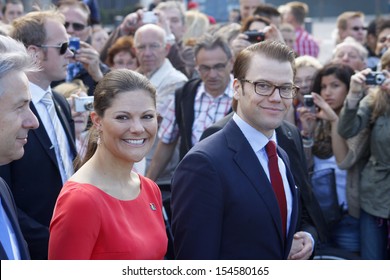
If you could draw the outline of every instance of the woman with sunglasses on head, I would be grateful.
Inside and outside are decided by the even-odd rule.
[[[349,85],[351,77],[354,73],[353,69],[346,65],[338,64],[328,64],[318,71],[314,79],[312,90],[312,94],[313,101],[316,106],[312,108],[305,106],[298,108],[302,127],[301,133],[303,138],[304,149],[307,156],[309,169],[317,173],[329,168],[334,169],[336,183],[337,202],[341,210],[341,220],[329,224],[329,243],[324,245],[329,245],[352,253],[358,256],[360,249],[359,220],[349,215],[348,214],[348,205],[346,197],[346,178],[347,174],[345,170],[340,170],[337,165],[332,146],[332,138],[336,137],[337,131],[338,116],[342,108],[349,89]]]
[[[158,185],[149,179],[131,171],[134,164],[144,158],[153,145],[157,131],[156,90],[145,77],[131,70],[121,69],[111,71],[99,83],[95,91],[94,110],[91,114],[93,125],[87,153],[82,165],[63,187],[56,204],[50,226],[49,259],[127,259],[163,259],[167,249],[167,239],[162,212],[162,199]]]

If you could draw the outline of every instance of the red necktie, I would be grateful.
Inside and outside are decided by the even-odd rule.
[[[276,145],[274,141],[269,141],[265,148],[266,148],[267,155],[269,160],[268,165],[270,176],[272,186],[278,202],[281,215],[282,222],[282,226],[284,237],[286,236],[287,212],[287,206],[284,188],[282,177],[281,177],[278,165],[278,159],[276,151]]]

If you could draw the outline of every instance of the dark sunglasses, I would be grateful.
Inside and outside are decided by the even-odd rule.
[[[85,29],[86,27],[87,26],[80,23],[75,23],[65,22],[64,26],[66,27],[64,28],[68,29],[69,26],[72,25],[73,29],[73,30],[77,31],[81,31]]]
[[[66,52],[69,46],[69,43],[68,42],[64,42],[64,43],[57,45],[41,45],[38,47],[45,48],[57,48],[59,49],[59,53],[60,55],[64,55]]]
[[[355,31],[363,30],[367,30],[367,27],[361,27],[355,26],[351,28]]]

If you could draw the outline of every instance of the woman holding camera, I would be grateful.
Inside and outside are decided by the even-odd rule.
[[[298,108],[302,125],[301,133],[303,138],[304,149],[307,157],[309,169],[316,173],[326,169],[334,169],[334,173],[336,181],[336,188],[338,203],[342,213],[341,220],[329,224],[329,244],[336,247],[354,253],[360,252],[359,220],[347,214],[348,212],[348,205],[346,197],[346,171],[339,169],[336,163],[332,142],[333,139],[339,137],[337,133],[338,116],[342,108],[349,89],[350,79],[354,72],[349,66],[340,64],[327,64],[322,69],[317,72],[313,82],[312,93],[313,99],[316,109],[305,106]]]
[[[374,73],[369,69],[365,69],[352,76],[350,89],[346,99],[345,105],[340,115],[340,120],[338,126],[338,131],[342,137],[347,139],[356,135],[365,129],[369,130],[368,142],[370,154],[365,163],[360,178],[360,194],[361,250],[361,255],[363,259],[389,259],[388,242],[390,210],[390,104],[390,76],[388,71]],[[386,59],[387,54],[387,63],[383,64],[384,69],[388,68],[390,53],[388,50],[384,55],[381,60]],[[374,83],[374,86],[368,87],[369,83]],[[381,79],[384,75],[385,80]]]
[[[162,200],[161,193],[156,183],[147,178],[132,171],[134,163],[140,161],[150,150],[154,142],[157,131],[156,91],[151,82],[139,73],[125,69],[111,71],[99,82],[94,94],[94,111],[90,112],[93,124],[91,138],[93,146],[89,146],[83,165],[64,185],[57,200],[50,226],[49,259],[64,259],[81,260],[98,259],[102,260],[163,259],[167,249],[167,237],[162,212]]]

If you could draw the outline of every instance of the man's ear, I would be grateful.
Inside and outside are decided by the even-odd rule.
[[[165,53],[167,57],[168,55],[171,47],[170,43],[166,43],[165,48]]]
[[[35,62],[41,61],[40,60],[40,58],[42,54],[41,49],[40,47],[33,45],[29,45],[27,48],[27,50],[28,54],[32,57]]]
[[[242,84],[238,79],[234,79],[233,83],[234,95],[235,99],[238,99],[240,94],[241,94],[242,88]]]

